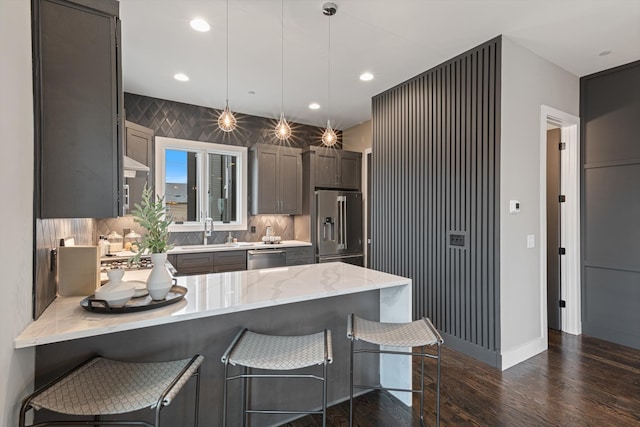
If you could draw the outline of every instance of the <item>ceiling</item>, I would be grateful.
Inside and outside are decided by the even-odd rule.
[[[335,0],[339,10],[331,19],[322,14],[323,0],[284,0],[284,112],[290,121],[323,127],[329,115],[334,128],[347,129],[370,118],[371,97],[498,35],[502,34],[575,75],[582,76],[640,59],[640,0]],[[223,108],[226,96],[225,0],[120,0],[123,40],[122,44],[124,89],[128,92],[209,107]],[[277,119],[281,106],[281,0],[229,0],[229,100],[232,111]],[[193,17],[205,18],[211,25],[211,31],[204,33],[193,31],[188,24]],[[329,19],[331,23],[330,109],[328,105],[328,68]],[[370,82],[359,81],[359,75],[367,70],[376,77]],[[187,74],[191,80],[183,83],[172,78],[178,71]],[[313,101],[322,107],[314,112],[307,107]]]

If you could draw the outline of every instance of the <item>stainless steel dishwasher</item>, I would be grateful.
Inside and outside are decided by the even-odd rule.
[[[247,269],[250,270],[278,267],[286,266],[286,249],[264,249],[247,250]]]

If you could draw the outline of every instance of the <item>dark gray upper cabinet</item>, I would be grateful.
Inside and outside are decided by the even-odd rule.
[[[302,170],[301,149],[263,144],[255,144],[250,151],[251,179],[251,211],[252,215],[261,214],[302,214]]]
[[[120,212],[123,179],[120,116],[122,109],[121,74],[121,62],[118,44],[120,29],[118,14],[118,2],[113,0],[32,0],[35,158],[35,215],[39,218],[87,218],[116,217]]]
[[[152,176],[153,178],[152,157],[154,131],[150,129],[128,121],[125,122],[124,155],[150,168],[150,171],[139,171],[135,172],[135,177],[125,177],[125,182],[128,186],[129,202],[129,209],[125,209],[125,213],[131,212],[134,208],[136,203],[140,205],[142,197],[142,192],[146,184],[153,187]]]
[[[361,153],[328,148],[311,146],[306,153],[310,156],[310,161],[313,162],[314,187],[319,188],[360,189],[361,183]]]

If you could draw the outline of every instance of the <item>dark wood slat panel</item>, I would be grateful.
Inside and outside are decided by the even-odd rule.
[[[497,157],[499,153],[499,63],[500,39],[495,39],[375,97],[372,102],[373,132],[372,226],[374,242],[372,250],[372,267],[413,278],[413,317],[417,318],[426,315],[444,332],[480,347],[490,353],[499,355],[499,276],[498,272],[499,184]],[[465,248],[449,247],[448,236],[449,231],[466,232]]]

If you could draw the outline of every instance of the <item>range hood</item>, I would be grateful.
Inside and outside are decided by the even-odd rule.
[[[135,178],[137,172],[140,171],[149,173],[150,169],[149,167],[127,156],[124,156],[123,166],[124,174],[124,178]]]

